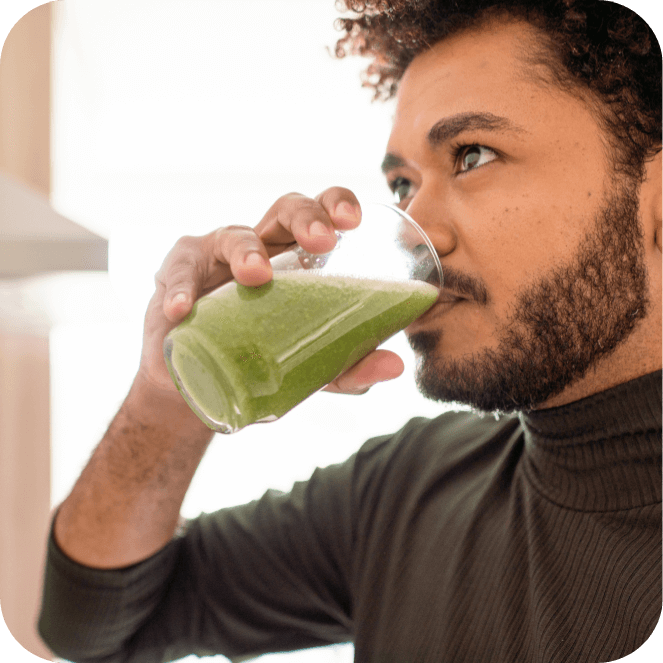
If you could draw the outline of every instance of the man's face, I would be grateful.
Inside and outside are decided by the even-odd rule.
[[[413,61],[401,82],[395,119],[384,164],[388,181],[408,212],[423,226],[439,252],[445,276],[445,299],[407,329],[410,344],[419,355],[418,382],[421,390],[432,399],[462,401],[486,411],[528,409],[540,406],[578,379],[626,338],[647,310],[647,284],[638,219],[637,185],[614,177],[603,134],[584,102],[536,78],[532,65],[526,65],[518,52],[531,41],[533,31],[521,23],[498,23],[447,39]]]

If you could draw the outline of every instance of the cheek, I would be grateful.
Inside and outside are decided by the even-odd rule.
[[[583,234],[578,230],[582,224],[574,222],[572,206],[552,202],[546,205],[535,202],[533,196],[523,192],[497,207],[493,205],[483,209],[473,205],[472,217],[475,221],[464,226],[463,242],[472,267],[485,283],[496,307],[502,310],[524,288],[569,259]]]
[[[503,307],[523,288],[551,272],[555,267],[566,264],[575,256],[579,244],[594,224],[598,204],[602,197],[602,190],[594,187],[595,182],[579,175],[575,183],[564,177],[549,163],[538,168],[514,164],[503,168],[488,169],[478,177],[469,178],[455,186],[446,200],[450,217],[457,230],[460,265],[466,262],[467,273],[474,273],[482,279],[496,305]]]

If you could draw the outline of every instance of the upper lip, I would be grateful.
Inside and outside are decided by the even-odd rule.
[[[465,298],[450,290],[442,288],[438,296],[436,303],[451,303],[465,299]]]

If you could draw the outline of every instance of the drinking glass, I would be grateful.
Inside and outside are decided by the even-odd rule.
[[[190,314],[165,338],[164,355],[171,376],[184,399],[203,422],[218,433],[234,433],[250,424],[274,421],[326,385],[381,344],[414,321],[435,303],[444,278],[436,251],[425,233],[405,212],[393,206],[375,203],[362,206],[362,221],[356,229],[336,232],[337,244],[328,254],[310,254],[297,245],[270,259],[274,272],[272,281],[257,287],[246,287],[232,280],[197,300]]]

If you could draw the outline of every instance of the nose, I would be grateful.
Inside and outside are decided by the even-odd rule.
[[[409,203],[405,211],[419,224],[433,244],[440,258],[450,255],[457,248],[458,238],[454,224],[448,209],[439,196],[427,195],[425,189],[420,189]]]

